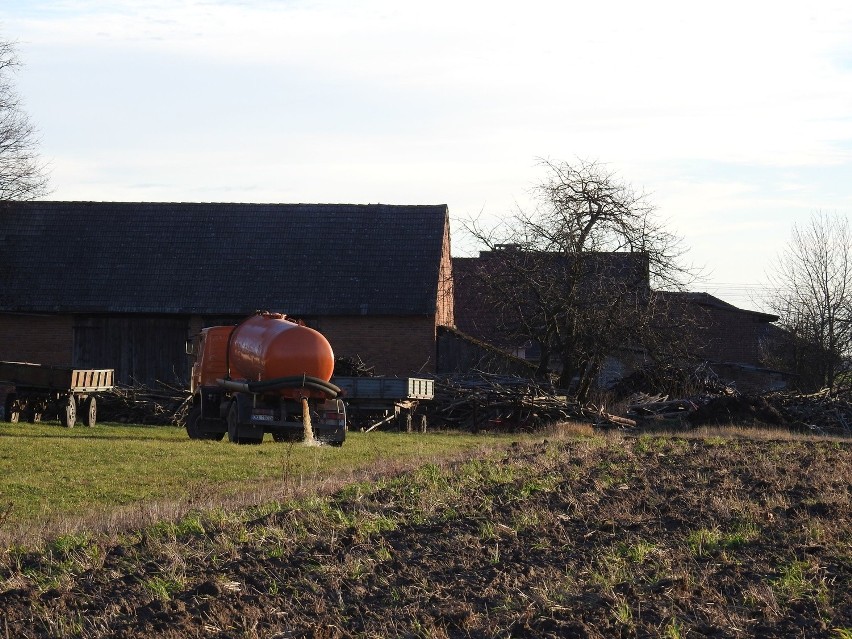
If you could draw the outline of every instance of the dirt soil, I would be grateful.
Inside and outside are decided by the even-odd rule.
[[[852,443],[830,441],[660,438],[645,436],[527,443],[447,466],[431,465],[400,477],[353,485],[333,495],[286,502],[241,514],[214,512],[127,535],[123,542],[73,538],[57,539],[45,553],[7,553],[0,575],[0,637],[393,637],[852,637]]]

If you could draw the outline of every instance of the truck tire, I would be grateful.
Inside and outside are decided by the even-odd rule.
[[[39,399],[29,399],[20,403],[21,418],[30,423],[37,423],[41,422],[42,414],[46,407],[43,401]]]
[[[201,406],[193,406],[188,413],[185,423],[187,434],[190,439],[202,439],[198,428],[201,416]]]
[[[239,418],[237,402],[233,401],[230,407],[227,415],[228,433],[229,441],[238,444],[258,444],[262,443],[263,434],[262,430],[259,438],[252,436],[248,436],[244,433],[241,433],[241,429],[239,425]]]
[[[238,412],[236,401],[233,401],[230,406],[227,414],[228,438],[231,443],[239,443],[239,435]]]
[[[76,398],[72,395],[62,400],[60,400],[59,419],[62,426],[69,428],[73,428],[76,423],[77,413]],[[34,416],[38,414],[35,412]]]
[[[190,439],[203,440],[211,440],[220,441],[224,438],[225,432],[216,432],[206,431],[201,429],[201,406],[194,406],[190,411],[185,422],[185,428]]]
[[[97,415],[97,404],[95,396],[90,395],[81,403],[81,415],[83,424],[87,427],[93,427],[96,425]]]

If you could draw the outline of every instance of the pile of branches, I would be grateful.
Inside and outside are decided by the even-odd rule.
[[[737,389],[722,380],[706,362],[693,369],[689,369],[667,364],[649,366],[636,371],[616,382],[610,389],[614,396],[621,399],[643,395],[655,395],[675,398],[698,397],[713,397],[722,395],[735,396],[739,394]]]
[[[740,394],[737,389],[720,378],[706,362],[692,369],[666,364],[652,365],[639,369],[619,380],[609,388],[610,398],[618,404],[625,406],[624,415],[612,415],[603,408],[596,409],[593,405],[587,406],[587,413],[598,427],[633,428],[639,426],[664,426],[668,428],[687,425],[686,420],[704,405],[719,398],[725,398],[729,401],[738,401]]]
[[[473,372],[469,374],[451,376],[435,379],[433,400],[424,403],[424,410],[431,426],[468,430],[473,432],[490,431],[531,432],[552,423],[581,418],[582,410],[574,399],[558,392],[551,384],[520,377]]]
[[[843,388],[841,389],[824,389],[816,393],[801,394],[789,392],[775,392],[764,395],[764,399],[781,415],[785,423],[801,430],[822,434],[828,434],[852,436],[852,389]]]
[[[678,421],[698,408],[700,399],[670,399],[665,395],[651,395],[639,393],[630,398],[628,405],[628,414],[637,420]]]
[[[139,385],[127,386],[117,385],[110,390],[97,394],[98,417],[98,421],[139,424],[166,425],[180,425],[184,423],[190,407],[190,397],[186,390],[162,384],[155,388]]]
[[[692,371],[670,366],[641,370],[619,381],[612,389],[616,397],[630,391],[624,400],[626,407],[625,417],[616,417],[599,410],[596,421],[598,425],[618,428],[661,425],[669,428],[675,426],[723,425],[730,424],[780,427],[818,434],[852,435],[852,388],[825,389],[816,393],[804,394],[788,391],[747,394],[722,381],[708,365],[704,364]]]
[[[369,366],[362,361],[360,357],[356,356],[343,356],[335,358],[334,373],[335,375],[347,377],[374,377],[374,368]]]

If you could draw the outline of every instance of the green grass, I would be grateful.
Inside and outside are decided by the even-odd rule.
[[[312,447],[272,442],[269,435],[260,446],[240,446],[222,442],[189,440],[184,430],[172,427],[100,424],[94,428],[65,429],[54,423],[28,424],[0,423],[0,527],[83,513],[102,512],[143,502],[190,500],[195,496],[236,494],[245,490],[247,482],[278,481],[282,484],[303,485],[336,471],[375,469],[414,459],[429,460],[452,452],[472,449],[500,439],[508,441],[518,436],[497,438],[453,433],[406,434],[381,432],[348,434],[343,447]]]
[[[795,560],[779,567],[777,577],[771,580],[771,586],[777,597],[784,602],[793,602],[807,598],[812,599],[824,606],[829,599],[828,592],[828,586],[825,581],[820,575],[820,568],[806,561]]]

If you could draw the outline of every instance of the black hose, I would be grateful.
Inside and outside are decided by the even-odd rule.
[[[342,391],[339,387],[319,378],[305,375],[283,377],[270,380],[251,382],[246,382],[249,390],[257,393],[268,392],[284,388],[293,388],[306,387],[321,391],[335,398]]]

